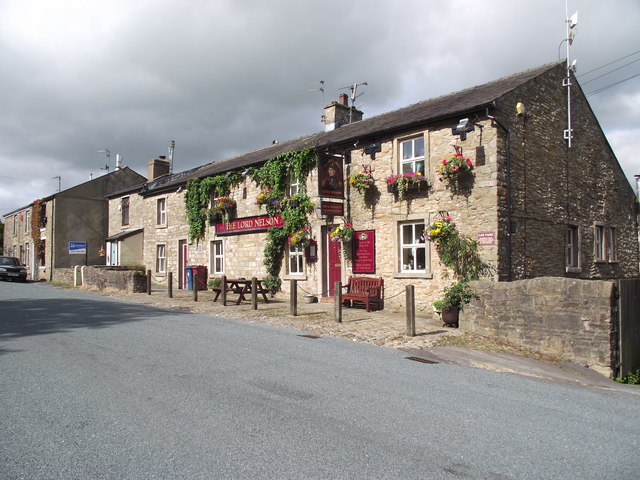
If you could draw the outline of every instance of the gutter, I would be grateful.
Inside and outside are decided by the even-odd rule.
[[[489,114],[489,109],[487,106],[486,116],[497,124],[506,134],[506,158],[507,170],[506,174],[507,198],[507,238],[508,236],[507,249],[508,273],[507,281],[511,282],[513,280],[512,269],[512,260],[513,242],[511,229],[512,221],[511,176],[511,135],[510,130],[495,117]],[[494,103],[493,107],[496,108]]]

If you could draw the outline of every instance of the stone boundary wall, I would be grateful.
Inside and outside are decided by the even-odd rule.
[[[132,269],[124,267],[90,267],[83,267],[83,286],[90,286],[101,290],[108,288],[126,291],[130,293],[141,293],[146,292],[146,275],[143,269]]]
[[[73,284],[74,274],[74,268],[54,268],[52,272],[52,277],[51,281],[66,284]],[[40,278],[48,279],[48,275],[45,273]],[[46,268],[51,268],[50,266]]]
[[[612,313],[614,303],[615,281],[569,279],[557,277],[539,277],[533,279],[505,282],[476,281],[470,284],[479,296],[465,307],[461,315],[461,324],[466,330],[545,354],[592,368],[609,377],[615,372],[617,350],[614,333],[617,319]]]

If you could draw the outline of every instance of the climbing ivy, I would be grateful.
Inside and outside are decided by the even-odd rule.
[[[45,224],[45,218],[44,218],[46,211],[43,199],[38,199],[33,202],[32,206],[30,222],[31,234],[33,240],[36,258],[40,259],[44,254],[44,240],[41,239],[41,234],[40,230]]]
[[[279,275],[289,234],[306,227],[309,225],[308,215],[314,211],[314,206],[306,193],[301,193],[290,197],[286,196],[287,188],[292,182],[298,182],[303,192],[307,176],[316,164],[315,152],[310,148],[299,151],[285,152],[268,160],[261,166],[250,169],[249,176],[259,187],[270,190],[270,197],[277,202],[278,209],[269,208],[266,212],[271,215],[281,212],[285,226],[269,228],[264,251],[264,263],[267,268],[268,276],[265,281],[265,286],[273,291],[279,290],[281,285]],[[231,189],[241,181],[242,177],[237,171],[201,179],[192,179],[187,182],[187,191],[185,195],[185,206],[189,229],[189,239],[194,240],[203,238],[205,234],[211,196],[215,192],[216,196],[229,195]]]
[[[278,203],[278,209],[271,207],[266,210],[271,215],[281,212],[284,222],[284,227],[269,228],[264,251],[264,264],[267,269],[268,276],[265,280],[265,286],[274,292],[280,289],[281,283],[279,276],[286,246],[289,235],[309,225],[308,215],[314,211],[314,206],[307,194],[302,193],[287,197],[286,191],[291,182],[298,182],[303,192],[308,174],[316,166],[316,158],[312,149],[308,148],[301,151],[287,152],[270,159],[260,167],[253,169],[250,173],[251,178],[259,187],[270,190],[269,199]]]
[[[190,179],[187,183],[187,190],[185,196],[185,206],[189,230],[189,237],[191,241],[203,238],[206,230],[206,224],[209,212],[209,206],[212,195],[215,191],[216,196],[224,196],[230,194],[231,188],[239,184],[242,178],[239,172],[235,171],[224,175],[218,175],[210,177]]]

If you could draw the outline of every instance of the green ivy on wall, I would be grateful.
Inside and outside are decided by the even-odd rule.
[[[214,193],[218,196],[225,196],[230,194],[231,188],[239,184],[242,178],[239,172],[235,171],[225,175],[218,175],[211,177],[191,179],[187,182],[187,190],[185,196],[185,205],[186,213],[189,229],[189,237],[190,241],[197,240],[203,238],[205,233],[211,198]]]
[[[36,258],[40,259],[44,254],[44,240],[41,239],[41,234],[40,230],[45,224],[45,218],[44,218],[46,211],[44,203],[42,199],[38,199],[33,202],[30,221],[31,234],[33,241]]]
[[[249,176],[259,187],[270,190],[273,199],[278,203],[278,210],[268,209],[270,216],[281,212],[285,226],[269,228],[264,253],[264,263],[267,268],[268,276],[265,280],[265,286],[273,291],[279,290],[281,285],[279,275],[289,234],[309,226],[308,216],[314,211],[314,205],[304,191],[305,180],[318,161],[312,148],[283,153],[268,160],[261,166],[250,169]],[[189,237],[191,241],[203,238],[206,230],[210,202],[213,192],[218,196],[225,196],[230,194],[231,189],[240,183],[242,177],[238,171],[216,176],[189,180],[186,186],[185,205],[189,231]],[[287,195],[287,188],[293,182],[298,182],[303,192],[289,197]]]
[[[264,251],[264,264],[267,269],[268,276],[265,280],[265,287],[275,292],[281,288],[281,280],[279,276],[289,235],[309,225],[308,217],[314,210],[314,206],[304,189],[307,176],[317,164],[316,156],[312,149],[308,148],[301,151],[287,152],[270,159],[260,167],[253,169],[250,173],[251,178],[260,188],[267,189],[271,192],[270,197],[277,202],[284,221],[284,227],[269,228]],[[286,197],[287,187],[293,182],[297,182],[303,192],[290,197]],[[269,215],[277,212],[272,209],[268,209]]]

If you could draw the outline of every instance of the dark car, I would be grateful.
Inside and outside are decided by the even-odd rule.
[[[18,280],[24,282],[27,278],[27,270],[25,266],[21,264],[20,260],[18,258],[5,256],[0,256],[0,279],[5,280]]]

